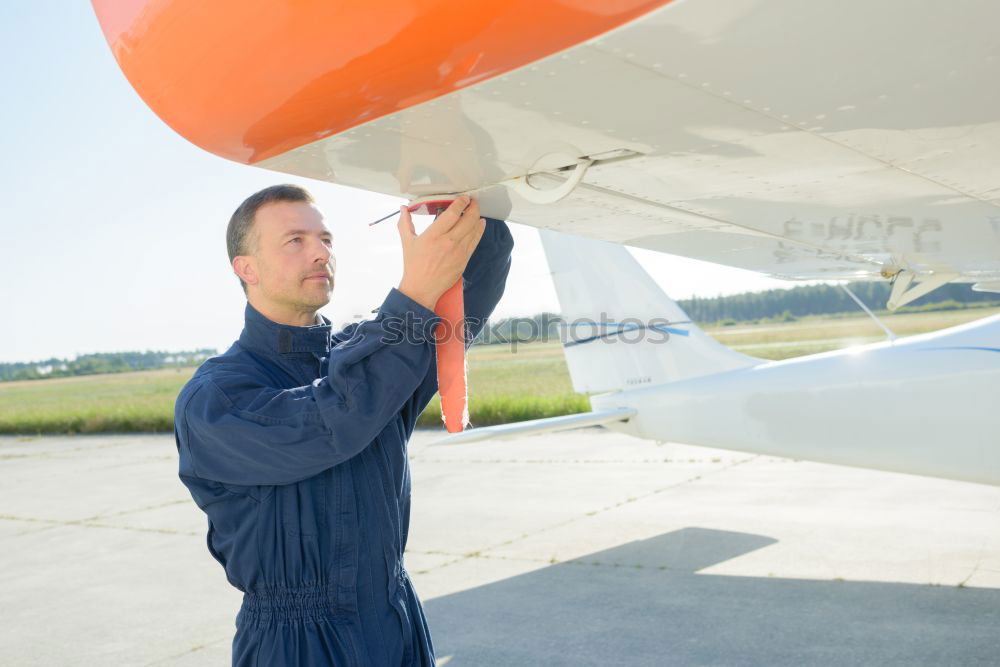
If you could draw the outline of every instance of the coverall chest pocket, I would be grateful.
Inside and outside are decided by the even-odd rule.
[[[321,475],[293,484],[276,487],[276,500],[280,505],[283,528],[286,534],[297,536],[315,536],[327,528],[327,515],[326,490],[327,484],[326,475]]]

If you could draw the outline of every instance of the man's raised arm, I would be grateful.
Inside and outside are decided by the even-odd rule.
[[[252,369],[218,367],[194,379],[178,396],[175,411],[175,431],[181,459],[181,473],[236,485],[271,485],[286,484],[305,479],[357,455],[394,418],[433,365],[433,328],[441,318],[393,287],[375,319],[359,323],[350,339],[330,349],[328,375],[314,380],[311,384],[287,389],[271,387]]]
[[[352,327],[349,338],[330,350],[328,375],[303,386],[288,389],[271,386],[257,368],[208,367],[185,386],[175,404],[175,431],[180,457],[180,473],[237,485],[282,485],[308,478],[357,454],[398,414],[434,365],[434,329],[441,320],[431,309],[441,295],[462,275],[487,226],[479,217],[478,206],[468,197],[460,197],[421,234],[415,232],[409,212],[403,206],[398,227],[403,252],[404,270],[399,287],[391,290],[375,318]]]

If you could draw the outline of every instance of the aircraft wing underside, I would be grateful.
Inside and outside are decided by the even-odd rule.
[[[242,111],[259,102],[261,110],[226,143],[198,142],[215,153],[274,170],[406,197],[476,190],[485,215],[752,270],[787,279],[876,279],[907,270],[919,281],[935,275],[1000,291],[1000,85],[1000,40],[995,39],[1000,4],[971,0],[943,3],[765,0],[631,1],[632,13],[580,37],[485,72],[477,63],[495,60],[500,50],[527,52],[515,39],[490,40],[504,22],[483,16],[493,4],[455,4],[455,9],[483,19],[481,27],[463,32],[461,24],[439,34],[454,41],[436,61],[413,64],[420,76],[436,71],[441,83],[432,96],[404,95],[407,79],[379,86],[413,62],[417,52],[396,47],[406,25],[355,59],[279,52],[268,55],[275,66],[316,71],[268,102],[235,96],[232,105]],[[590,19],[600,15],[599,3],[538,1],[536,23],[552,22],[539,35],[559,32],[587,5]],[[264,76],[238,59],[215,78]],[[205,69],[200,63],[167,82],[174,97],[183,97],[178,86]],[[116,54],[134,83],[128,59],[141,57],[134,41]],[[351,104],[351,122],[329,123],[345,106]],[[285,126],[298,132],[294,147],[281,142]],[[170,110],[149,103],[176,128]],[[251,12],[234,2],[229,12]]]
[[[547,170],[550,175],[529,179],[536,188],[554,187],[569,177],[576,157],[596,157],[571,194],[553,204],[535,204],[504,186],[481,192],[485,212],[519,222],[796,279],[864,279],[906,268],[917,274],[954,273],[964,282],[1000,282],[1000,86],[1000,49],[991,27],[1000,14],[990,3],[922,4],[917,16],[910,2],[864,3],[864,21],[841,2],[799,3],[790,1],[742,2],[674,2],[615,31],[501,76],[262,162],[262,166],[395,194],[468,190]]]

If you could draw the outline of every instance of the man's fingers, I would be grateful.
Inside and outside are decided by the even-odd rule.
[[[479,224],[480,216],[478,202],[473,200],[468,207],[464,210],[460,219],[445,235],[451,238],[457,242],[462,242],[470,236],[474,234]]]
[[[466,252],[471,256],[485,232],[486,221],[483,219],[479,219],[473,228],[473,232],[467,236],[463,242],[463,246]]]
[[[471,199],[468,195],[462,195],[450,204],[446,210],[439,214],[435,220],[428,227],[424,233],[430,232],[433,235],[440,235],[445,234],[452,230],[461,218],[464,210],[469,206]]]
[[[400,217],[397,226],[402,240],[407,241],[415,237],[416,235],[416,231],[412,219],[411,214],[404,204],[401,208]]]

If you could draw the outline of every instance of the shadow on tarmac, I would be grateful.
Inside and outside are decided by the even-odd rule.
[[[1000,590],[877,582],[832,581],[702,574],[698,571],[777,542],[759,535],[694,528],[685,528],[425,602],[439,664],[454,667],[484,665],[996,665],[1000,655]]]

